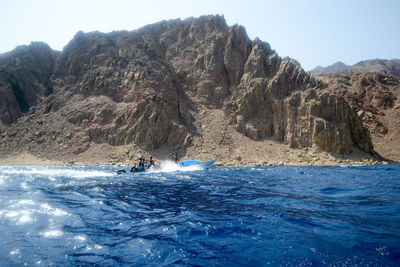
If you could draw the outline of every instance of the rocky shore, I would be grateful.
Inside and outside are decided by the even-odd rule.
[[[24,152],[20,154],[10,152],[11,157],[1,157],[0,165],[101,165],[106,164],[127,166],[134,165],[139,157],[154,157],[157,162],[173,159],[176,151],[182,160],[187,159],[209,160],[213,158],[217,159],[216,166],[263,166],[278,165],[311,166],[359,165],[392,164],[397,164],[397,162],[378,158],[357,149],[350,154],[341,154],[323,151],[319,148],[291,148],[282,142],[270,138],[259,141],[254,140],[241,134],[231,125],[225,123],[226,117],[222,110],[208,109],[198,113],[197,123],[205,123],[207,127],[200,127],[201,135],[192,139],[192,145],[184,151],[176,150],[163,146],[155,150],[146,150],[134,145],[113,146],[109,144],[91,144],[89,148],[82,153],[69,155],[67,154],[60,157],[56,155],[52,158],[44,156],[35,156]],[[38,150],[35,155],[41,155]]]
[[[400,153],[388,153],[388,148],[399,152],[398,96],[399,88],[398,78],[391,76],[372,78],[350,76],[314,76],[304,71],[295,60],[281,57],[265,42],[258,39],[250,40],[244,28],[238,25],[228,26],[222,16],[206,16],[182,20],[163,21],[134,31],[78,33],[61,52],[54,51],[45,43],[33,43],[29,46],[22,46],[0,56],[0,164],[108,164],[131,165],[140,157],[152,156],[158,160],[172,159],[176,153],[182,159],[217,160],[217,164],[227,166],[272,165],[352,165],[394,163],[400,161]],[[369,120],[374,115],[386,130],[380,130],[380,124]]]

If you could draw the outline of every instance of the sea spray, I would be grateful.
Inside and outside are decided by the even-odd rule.
[[[1,172],[5,174],[9,174],[22,175],[27,174],[31,175],[46,176],[54,177],[61,176],[66,176],[74,178],[102,177],[110,176],[110,172],[103,171],[99,170],[86,169],[82,169],[71,167],[47,166],[22,166],[18,168],[11,166],[7,167],[2,167]]]
[[[158,168],[153,169],[155,170],[150,169],[151,172],[176,172],[176,171],[181,172],[185,172],[201,170],[203,169],[199,166],[194,165],[190,166],[182,167],[177,163],[173,161],[170,160],[160,161],[160,167]]]

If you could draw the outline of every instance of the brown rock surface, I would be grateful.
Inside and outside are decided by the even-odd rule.
[[[38,104],[42,99],[50,94],[53,89],[50,80],[57,54],[45,43],[34,42],[29,46],[19,46],[11,52],[0,55],[0,121],[8,125],[15,121],[21,116],[28,111],[30,107]]]
[[[26,70],[14,68],[11,62],[16,61],[15,51],[2,55],[0,88],[8,107],[1,109],[0,140],[0,157],[4,158],[26,152],[39,157],[63,162],[86,163],[120,163],[127,164],[140,155],[153,155],[159,159],[166,158],[177,152],[181,158],[217,159],[221,164],[277,164],[281,162],[295,164],[339,164],[374,160],[375,153],[369,136],[356,113],[343,98],[324,88],[324,84],[303,70],[295,60],[279,57],[269,44],[257,39],[250,41],[243,27],[235,25],[229,28],[222,16],[207,16],[195,19],[165,21],[130,32],[124,31],[105,34],[97,32],[85,33],[79,32],[60,54],[50,51],[41,53],[43,60],[33,67],[28,64]],[[38,76],[17,89],[4,73],[21,73],[20,81],[25,81],[24,72],[28,77],[33,68]],[[23,95],[26,100],[30,92],[35,92],[36,100],[29,103],[29,109],[14,112],[22,103],[11,99]],[[22,58],[30,58],[35,43],[21,51]]]
[[[388,76],[378,73],[354,73],[350,74],[337,74],[321,75],[317,77],[328,85],[328,90],[343,97],[356,111],[371,135],[375,150],[386,159],[398,162],[400,159],[400,78],[393,76]]]
[[[400,59],[384,60],[386,59],[374,59],[370,60],[367,60],[361,61],[357,63],[350,67],[348,71],[350,72],[363,73],[370,73],[374,72],[390,76],[396,76],[400,77]]]

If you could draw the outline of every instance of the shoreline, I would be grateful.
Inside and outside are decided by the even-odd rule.
[[[294,162],[289,159],[287,162],[283,161],[270,163],[266,162],[261,163],[237,162],[218,162],[218,158],[214,167],[233,167],[231,168],[239,167],[256,167],[279,166],[308,167],[306,166],[324,167],[347,166],[364,166],[387,165],[400,165],[400,162],[385,160],[374,160],[362,161],[346,159],[345,161],[339,162],[327,161],[324,163],[320,160],[314,163],[304,161],[304,163]],[[54,167],[59,166],[63,167],[68,166],[95,167],[93,166],[109,166],[130,167],[135,163],[129,164],[125,162],[105,162],[101,163],[85,162],[65,162],[40,158],[29,153],[20,153],[22,154],[0,159],[0,166],[45,166]],[[156,161],[161,162],[167,160],[157,160]]]

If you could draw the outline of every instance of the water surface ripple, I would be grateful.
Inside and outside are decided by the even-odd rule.
[[[157,266],[170,265],[319,265],[323,264],[345,266],[362,265],[400,265],[400,166],[390,166],[366,167],[266,167],[244,168],[217,168],[205,171],[156,173],[129,175],[115,175],[117,167],[108,166],[92,167],[0,167],[0,262],[5,266],[32,265],[153,265]]]

